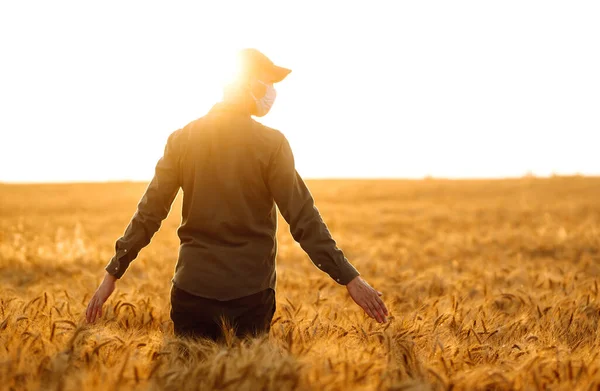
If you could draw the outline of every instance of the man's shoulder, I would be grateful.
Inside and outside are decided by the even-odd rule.
[[[287,140],[285,136],[282,132],[277,129],[267,126],[253,119],[252,118],[252,122],[256,130],[261,133],[262,136],[267,138],[278,144],[280,144],[283,140]]]
[[[167,147],[173,148],[177,150],[181,150],[186,145],[189,140],[194,127],[199,123],[197,122],[203,118],[199,118],[190,122],[186,125],[170,133],[170,134],[167,140]]]
[[[174,132],[176,132],[181,131],[179,132],[184,133],[193,129],[194,128],[201,126],[201,123],[205,120],[206,116],[202,116],[191,121],[183,127]]]
[[[287,140],[286,136],[279,130],[265,125],[251,118],[250,117],[249,123],[244,121],[244,127],[250,127],[256,136],[257,134],[262,140],[264,142],[278,146]],[[210,114],[209,112],[208,114],[193,120],[183,127],[174,131],[171,135],[170,138],[177,142],[178,140],[189,139],[191,133],[211,123]]]
[[[205,117],[201,117],[191,121],[184,126],[172,132],[169,137],[171,139],[176,140],[176,141],[189,136],[189,133],[193,131],[193,129],[199,127],[204,118]]]

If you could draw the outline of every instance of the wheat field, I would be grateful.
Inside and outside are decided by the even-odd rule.
[[[343,288],[317,269],[293,241],[283,220],[279,227],[277,308],[269,337],[251,340],[228,338],[225,344],[175,339],[169,317],[169,291],[178,245],[175,229],[179,225],[180,198],[157,235],[130,268],[105,306],[103,319],[90,326],[83,319],[84,308],[103,275],[103,268],[112,255],[115,241],[123,232],[146,185],[138,183],[34,185],[0,185],[0,390],[100,390],[123,389],[150,390],[355,390],[532,389],[583,390],[600,389],[600,338],[597,331],[600,314],[600,178],[558,177],[490,181],[308,181],[318,206],[339,246],[371,285],[380,290],[392,314],[388,323],[380,324],[368,319]]]

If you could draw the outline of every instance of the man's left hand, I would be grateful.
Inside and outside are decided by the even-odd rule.
[[[115,283],[117,278],[113,276],[108,273],[106,273],[105,277],[88,304],[86,311],[86,319],[88,323],[92,323],[98,318],[102,317],[102,309],[103,305],[113,292],[115,288]]]

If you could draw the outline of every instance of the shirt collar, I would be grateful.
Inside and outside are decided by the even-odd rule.
[[[228,112],[242,115],[250,117],[250,114],[246,107],[240,102],[235,102],[221,101],[213,106],[210,111],[211,113]]]

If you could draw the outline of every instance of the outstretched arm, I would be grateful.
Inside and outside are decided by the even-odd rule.
[[[91,300],[86,311],[87,322],[93,322],[97,316],[101,316],[102,306],[114,290],[115,281],[123,276],[129,265],[137,256],[141,249],[150,243],[153,236],[158,230],[162,222],[167,216],[180,187],[180,179],[179,160],[181,144],[181,134],[182,130],[178,130],[169,137],[163,156],[157,163],[154,176],[141,199],[137,209],[122,237],[117,240],[115,247],[115,254],[105,268],[107,272],[103,281]]]
[[[346,286],[354,301],[363,308],[368,315],[380,322],[385,321],[388,311],[380,297],[381,293],[376,291],[361,278],[359,273],[345,257],[342,251],[338,248],[314,203],[314,199],[306,185],[295,169],[294,157],[290,145],[284,136],[281,144],[273,156],[270,164],[268,176],[268,186],[284,218],[290,226],[291,234],[309,256],[314,264],[338,283]]]

